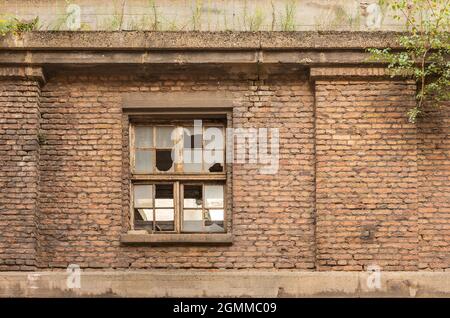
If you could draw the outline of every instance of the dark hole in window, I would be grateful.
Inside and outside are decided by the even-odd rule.
[[[171,184],[156,184],[155,187],[155,199],[173,199],[173,185]]]
[[[138,221],[144,221],[143,217],[142,216],[139,212],[139,209],[135,209],[135,214],[134,212],[135,220]]]
[[[184,198],[187,199],[196,199],[198,205],[199,204],[200,205],[201,204],[202,196],[202,186],[200,185],[185,185],[184,188]]]
[[[156,150],[156,166],[159,171],[169,171],[173,165],[173,161],[171,155],[171,150]]]
[[[223,172],[223,165],[220,163],[216,163],[214,164],[209,168],[209,172]]]

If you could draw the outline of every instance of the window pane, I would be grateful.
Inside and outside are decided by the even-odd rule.
[[[202,148],[202,134],[201,129],[196,129],[200,131],[194,131],[194,127],[184,127],[183,132],[184,130],[183,136],[184,148],[188,149],[201,148]]]
[[[137,173],[148,173],[152,172],[153,168],[153,154],[151,150],[137,150],[135,154],[135,167],[134,171]]]
[[[135,146],[138,148],[151,148],[153,145],[153,127],[149,126],[136,126],[135,129]]]
[[[153,209],[135,209],[135,220],[142,221],[153,221]]]
[[[184,185],[184,200],[183,204],[184,208],[202,208],[202,186],[200,185]]]
[[[208,211],[208,215],[207,219],[213,221],[223,221],[224,219],[224,210],[222,209],[211,209]]]
[[[204,157],[205,167],[205,172],[223,172],[224,170],[224,133],[223,127],[217,126],[215,127],[207,127],[205,130],[205,137],[204,135],[205,142]]]
[[[205,143],[205,148],[214,149],[224,149],[224,142],[225,138],[224,134],[223,127],[218,126],[216,127],[207,127],[205,130],[205,137],[204,135]]]
[[[153,186],[151,185],[134,185],[134,206],[135,208],[146,207],[152,207],[153,205]]]
[[[204,232],[225,232],[224,225],[223,221],[205,221]]]
[[[183,154],[183,171],[186,172],[201,172],[202,170],[202,150],[200,149],[184,149]]]
[[[171,184],[156,184],[155,187],[155,206],[158,207],[172,207],[174,206],[173,193],[173,185]]]
[[[183,219],[183,231],[186,232],[202,232],[203,230],[203,220],[202,211],[201,209],[199,210],[184,210]]]
[[[224,170],[224,150],[222,149],[216,149],[212,150],[208,149],[205,149],[204,153],[204,157],[205,167],[206,172],[223,172]]]
[[[224,210],[222,209],[211,209],[209,210],[208,210],[205,216],[205,226],[204,228],[205,232],[223,232],[225,231],[224,226]]]
[[[172,154],[171,150],[156,150],[156,167],[159,171],[164,172],[169,171],[171,170],[173,165]]]
[[[155,212],[155,219],[156,223],[155,228],[156,231],[173,231],[174,229],[174,210],[172,209],[156,209]]]
[[[171,138],[172,138],[172,132],[174,129],[174,127],[156,127],[156,148],[170,148],[172,147],[174,143]]]
[[[156,209],[155,212],[155,217],[156,221],[173,221],[174,219],[174,210],[172,209]]]
[[[205,207],[210,208],[222,208],[223,206],[223,186],[221,185],[205,185],[205,197],[206,201],[205,203]]]

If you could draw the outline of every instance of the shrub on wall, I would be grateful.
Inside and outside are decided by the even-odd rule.
[[[405,19],[408,33],[399,37],[399,44],[405,49],[399,52],[391,49],[368,49],[372,54],[372,59],[379,61],[384,61],[388,63],[388,68],[392,76],[404,75],[411,76],[419,84],[416,96],[417,102],[415,107],[408,110],[408,117],[410,122],[415,122],[423,113],[424,105],[428,102],[436,106],[442,101],[448,101],[450,97],[450,63],[449,59],[450,49],[450,0],[388,0],[384,1],[395,13],[394,18],[398,20]]]

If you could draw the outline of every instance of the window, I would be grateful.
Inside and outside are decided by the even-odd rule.
[[[225,125],[221,120],[199,121],[173,121],[139,122],[132,123],[130,127],[130,159],[132,180],[131,185],[131,210],[133,230],[145,230],[150,233],[226,233],[226,200]]]

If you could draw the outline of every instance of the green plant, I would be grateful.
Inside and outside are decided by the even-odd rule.
[[[148,2],[151,9],[153,18],[152,22],[152,26],[151,29],[155,31],[159,30],[161,25],[161,20],[160,22],[159,14],[155,0],[149,0],[149,2]]]
[[[272,15],[271,27],[271,31],[274,31],[275,30],[276,22],[276,16],[275,12],[276,14],[275,6],[273,2],[274,1],[271,1]]]
[[[59,17],[52,23],[48,25],[48,29],[59,31],[60,30],[66,25],[67,21],[71,16],[74,12],[73,11],[69,12],[64,11],[62,14],[59,14]],[[65,0],[66,5],[67,5],[71,4],[71,0]]]
[[[202,26],[201,20],[202,14],[202,0],[196,0],[194,8],[192,10],[192,26],[194,31],[200,30]]]
[[[398,41],[403,50],[394,52],[391,48],[381,49],[370,48],[371,60],[386,62],[391,76],[411,76],[416,82],[418,87],[416,95],[416,105],[407,112],[409,121],[414,123],[423,113],[425,104],[438,105],[442,101],[450,101],[450,32],[450,0],[391,0],[386,2],[394,14],[394,18],[398,20],[405,19],[406,23],[407,33],[399,37]]]
[[[288,0],[285,4],[284,10],[284,14],[282,14],[280,24],[281,22],[281,29],[284,31],[294,31],[295,29],[295,21],[296,1],[294,0]]]
[[[265,18],[264,13],[261,8],[257,7],[253,15],[249,16],[247,21],[248,23],[248,30],[251,31],[259,31],[263,23]]]
[[[123,21],[125,5],[125,0],[122,0],[122,5],[118,8],[115,1],[114,4],[114,12],[112,16],[108,18],[103,21],[103,26],[102,28],[109,31],[118,31],[122,30]]]
[[[0,19],[0,36],[4,36],[10,33],[17,35],[22,34],[20,33],[36,30],[39,22],[39,17],[36,17],[30,21],[21,20],[14,17],[15,18],[12,18]]]

